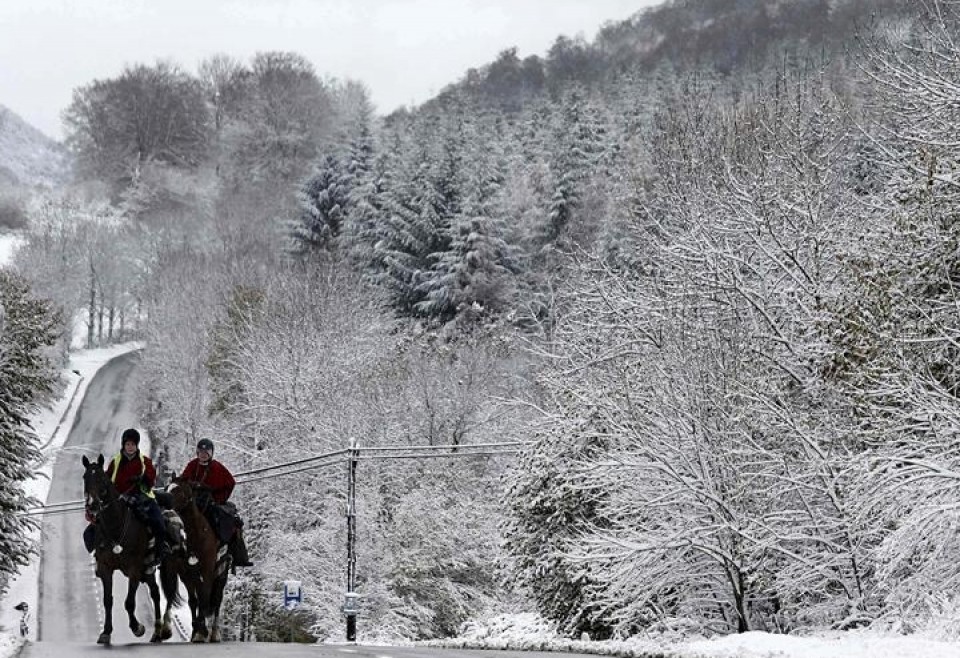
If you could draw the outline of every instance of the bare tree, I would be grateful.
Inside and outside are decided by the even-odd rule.
[[[80,170],[84,175],[103,180],[112,185],[125,185],[135,178],[139,167],[147,161],[154,160],[180,167],[195,167],[205,158],[208,140],[208,114],[199,82],[173,64],[161,62],[153,66],[139,65],[127,68],[115,79],[97,80],[74,91],[72,103],[64,112],[68,146],[75,152]]]

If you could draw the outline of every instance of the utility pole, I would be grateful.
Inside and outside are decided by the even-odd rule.
[[[348,463],[347,512],[347,559],[346,592],[344,607],[344,612],[346,616],[346,641],[351,642],[356,642],[356,620],[357,612],[355,588],[356,584],[356,554],[355,550],[356,536],[356,469],[359,455],[359,451],[355,439],[351,439],[351,445]]]

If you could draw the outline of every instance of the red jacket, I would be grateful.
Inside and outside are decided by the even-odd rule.
[[[147,495],[152,497],[152,489],[155,483],[156,471],[151,459],[138,451],[130,459],[122,452],[111,460],[106,470],[107,476],[111,478],[120,494],[128,494],[138,489]],[[117,472],[114,474],[115,464]],[[140,478],[138,487],[137,478]]]
[[[209,488],[214,501],[221,505],[227,502],[236,484],[233,475],[221,462],[211,459],[206,465],[202,465],[198,459],[195,458],[188,463],[180,477],[188,482],[202,484]]]

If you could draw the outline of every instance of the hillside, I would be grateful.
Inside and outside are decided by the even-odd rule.
[[[50,187],[63,183],[68,177],[69,168],[67,153],[62,146],[29,124],[16,114],[0,104],[0,187],[12,187],[16,188],[41,186]]]
[[[900,0],[673,0],[638,12],[624,20],[609,20],[592,42],[560,35],[544,56],[532,55],[520,60],[516,47],[502,51],[498,59],[478,69],[471,69],[461,80],[448,86],[439,97],[462,94],[478,102],[511,112],[547,92],[555,97],[571,84],[592,88],[602,85],[621,86],[620,77],[646,76],[659,69],[678,71],[704,70],[726,75],[737,75],[782,62],[783,57],[791,54],[830,58],[856,47],[856,35],[877,21],[901,18],[909,15],[911,8]]]

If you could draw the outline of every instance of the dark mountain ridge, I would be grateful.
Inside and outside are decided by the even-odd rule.
[[[674,0],[638,12],[626,20],[607,22],[591,44],[582,38],[558,37],[544,58],[534,54],[521,60],[515,47],[502,52],[496,61],[468,72],[460,81],[447,87],[438,97],[461,94],[480,102],[493,104],[507,111],[519,109],[527,100],[543,93],[556,94],[571,83],[591,87],[628,75],[645,75],[664,65],[680,71],[701,68],[724,74],[751,68],[758,69],[783,53],[798,52],[831,56],[855,45],[857,33],[877,20],[902,18],[910,15],[910,5],[902,0]]]

